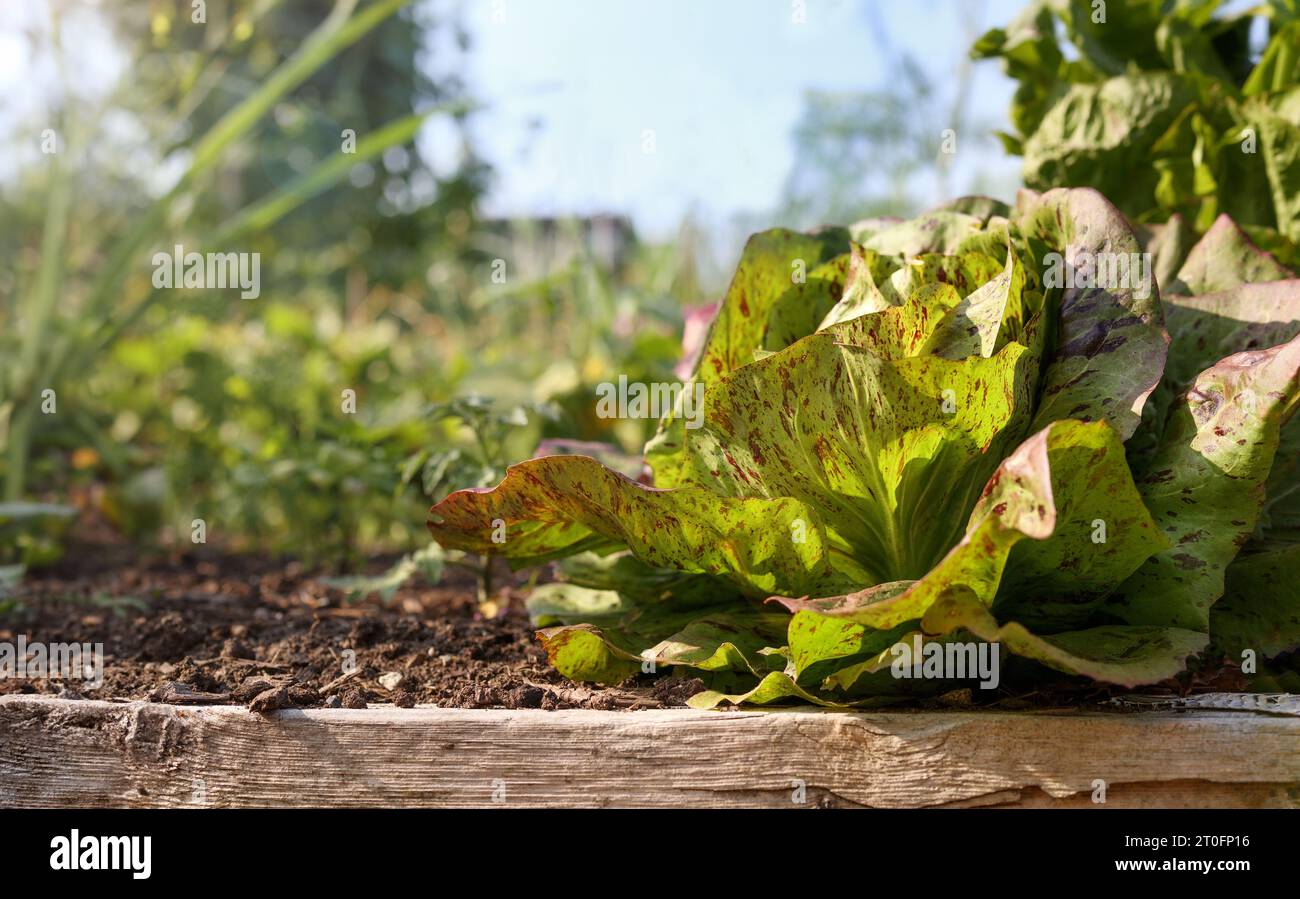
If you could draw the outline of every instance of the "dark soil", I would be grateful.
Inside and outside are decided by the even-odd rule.
[[[664,676],[637,678],[611,689],[569,683],[551,669],[520,603],[521,591],[509,585],[501,591],[490,616],[478,607],[472,575],[455,569],[436,588],[413,582],[400,589],[387,607],[374,598],[356,603],[303,570],[302,565],[255,558],[175,556],[140,562],[118,546],[74,548],[57,567],[28,575],[19,607],[0,615],[0,641],[14,641],[20,633],[30,641],[104,644],[104,683],[96,690],[74,681],[0,679],[0,692],[25,692],[111,700],[153,699],[176,704],[240,703],[260,712],[287,707],[365,707],[367,703],[422,704],[461,708],[634,709],[680,706],[703,686],[697,681]],[[372,570],[382,571],[389,560],[377,560]]]
[[[355,603],[298,564],[249,556],[177,555],[141,560],[128,545],[107,543],[73,547],[59,566],[28,574],[18,608],[0,612],[0,643],[25,635],[28,642],[104,644],[104,683],[95,690],[78,681],[0,678],[0,693],[19,692],[104,700],[153,700],[175,704],[242,704],[262,713],[288,707],[363,708],[374,702],[410,707],[418,703],[443,707],[631,710],[680,706],[703,686],[699,680],[662,675],[637,677],[608,689],[566,681],[549,666],[521,604],[526,591],[503,567],[496,574],[495,608],[479,608],[472,574],[454,567],[437,587],[414,581],[399,589],[387,606],[374,597]],[[1124,690],[1081,682],[1041,689],[958,690],[912,707],[1074,707],[1095,705]],[[1212,666],[1141,691],[1158,696],[1246,688],[1236,667]],[[370,566],[373,573],[384,571],[393,560],[378,559]]]

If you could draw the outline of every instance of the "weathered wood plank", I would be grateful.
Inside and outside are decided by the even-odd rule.
[[[0,698],[0,805],[74,807],[121,806],[420,806],[427,807],[518,806],[791,806],[799,781],[806,785],[806,804],[900,807],[958,805],[1091,805],[1095,781],[1107,782],[1107,806],[1300,806],[1300,717],[1227,711],[1114,713],[905,712],[842,713],[818,711],[716,712],[669,710],[630,712],[435,709],[289,710],[265,718],[236,707],[180,707],[137,702],[121,704],[7,695]]]

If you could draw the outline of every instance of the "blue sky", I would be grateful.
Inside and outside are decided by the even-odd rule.
[[[485,206],[493,215],[557,215],[617,212],[629,214],[645,237],[671,237],[688,212],[717,233],[740,216],[761,220],[774,207],[793,161],[792,133],[807,90],[854,91],[887,89],[897,72],[892,56],[882,50],[879,35],[920,62],[930,80],[950,97],[973,34],[1010,21],[1026,0],[425,0],[444,10],[459,8],[474,43],[466,56],[431,47],[433,66],[464,66],[473,96],[487,104],[474,126],[477,149],[496,167],[496,181]],[[37,71],[17,27],[43,18],[42,6],[0,1],[0,81],[9,99],[0,119],[19,120],[40,110],[44,95],[30,86],[54,83],[52,71]],[[80,48],[78,89],[91,94],[112,84],[127,63],[92,17],[72,17],[68,41]],[[992,143],[981,148],[960,142],[949,185],[950,194],[968,193],[979,174],[1013,192],[1020,166]],[[970,70],[969,107],[975,117],[1004,128],[1013,85],[993,63],[979,63]],[[422,152],[445,165],[458,146],[446,122],[433,121],[419,140]],[[916,192],[926,205],[941,200],[935,182],[924,180]],[[0,176],[12,171],[20,159],[0,160]],[[653,132],[654,154],[642,151],[649,132]],[[945,122],[933,122],[937,142]]]
[[[963,14],[979,23],[976,32],[1010,21],[1024,0],[767,0],[468,0],[462,9],[473,40],[467,73],[475,95],[489,105],[476,121],[477,147],[499,170],[488,208],[494,214],[562,214],[612,211],[629,213],[645,235],[671,235],[689,209],[707,222],[773,208],[793,160],[791,136],[806,89],[849,91],[888,88],[894,69],[875,37],[882,27],[894,44],[914,54],[932,81],[949,93],[970,40]],[[978,63],[971,72],[970,104],[976,116],[1004,128],[1013,85],[993,63]],[[967,192],[979,172],[1013,189],[1020,166],[994,145],[963,155],[960,145],[950,184],[953,194]],[[646,131],[654,131],[654,154],[642,152]]]

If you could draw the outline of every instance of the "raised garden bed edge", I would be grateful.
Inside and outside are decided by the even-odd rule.
[[[804,710],[706,712],[685,710],[622,712],[397,708],[284,710],[263,716],[235,706],[187,707],[144,702],[118,703],[8,694],[0,698],[0,805],[7,807],[767,807],[866,806],[1300,807],[1300,715],[1243,710],[851,712]],[[1105,781],[1105,803],[1096,802],[1099,781]]]

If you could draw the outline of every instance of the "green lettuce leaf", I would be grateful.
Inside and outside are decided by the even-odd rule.
[[[978,39],[971,53],[977,59],[1002,58],[1007,73],[1018,82],[1011,109],[1012,124],[1021,135],[1032,134],[1059,95],[1057,81],[1064,59],[1054,35],[1055,24],[1051,5],[1041,0],[1025,6],[1006,29],[992,29]],[[1022,140],[1014,135],[1002,135],[1009,152],[1023,156]]]
[[[1256,531],[1246,548],[1252,551],[1268,551],[1300,543],[1300,416],[1293,416],[1282,424],[1278,447],[1265,489],[1265,500]]]
[[[1288,341],[1300,333],[1300,279],[1255,284],[1247,283],[1219,292],[1196,296],[1171,296],[1166,298],[1167,325],[1172,339],[1164,386],[1176,392],[1185,391],[1197,374],[1219,360],[1239,352],[1268,348]]]
[[[1288,547],[1240,555],[1227,569],[1224,597],[1211,608],[1210,627],[1215,652],[1239,660],[1244,650],[1253,650],[1259,657],[1268,658],[1300,649],[1300,543]]]
[[[779,349],[822,328],[866,314],[882,312],[901,302],[890,278],[899,267],[898,260],[866,249],[855,242],[849,255],[841,294],[832,307],[817,319],[810,315],[801,317],[796,323],[804,327],[799,333],[787,325],[794,323],[795,316],[791,314],[787,316],[780,331],[782,338],[789,338],[779,346],[768,345],[771,350]],[[821,306],[808,306],[815,313]]]
[[[442,546],[485,554],[503,553],[520,566],[586,549],[594,545],[625,546],[648,565],[724,577],[745,593],[760,596],[783,591],[819,591],[836,582],[829,567],[821,515],[788,496],[769,499],[724,497],[699,488],[660,490],[635,482],[583,456],[550,456],[511,466],[502,484],[490,490],[473,489],[454,492],[430,511],[429,529]]]
[[[1087,279],[1077,279],[1074,287],[1059,287],[1059,301],[1047,305],[1056,312],[1056,351],[1042,374],[1041,400],[1034,419],[1034,431],[1061,419],[1105,420],[1126,440],[1140,423],[1143,404],[1160,379],[1167,351],[1158,292],[1130,283],[1139,279],[1130,275],[1128,286],[1087,286]],[[1120,214],[1102,195],[1093,190],[1051,190],[1029,201],[1019,215],[1019,227],[1041,250],[1062,255],[1062,265],[1082,265],[1091,258],[1135,260],[1141,256],[1136,236]]]
[[[684,608],[670,601],[625,611],[618,620],[606,620],[601,624],[586,622],[546,628],[538,632],[551,664],[561,673],[573,680],[616,683],[637,672],[650,673],[667,666],[682,666],[695,669],[697,673],[736,672],[757,678],[786,664],[781,655],[767,648],[782,641],[789,615],[743,603],[720,603],[704,609]]]
[[[1159,175],[1150,163],[1150,150],[1198,95],[1186,79],[1171,73],[1147,73],[1119,76],[1096,83],[1072,83],[1052,105],[1037,126],[1023,141],[1024,182],[1031,187],[1090,185],[1113,197],[1154,196]]]
[[[1130,687],[1163,681],[1182,671],[1188,657],[1202,651],[1208,642],[1207,636],[1197,631],[1172,627],[1138,626],[1102,626],[1042,635],[1036,634],[1016,621],[1001,625],[992,613],[967,592],[951,591],[928,611],[921,627],[928,633],[947,633],[963,629],[983,641],[1000,643],[1007,651],[1065,673]]]
[[[733,607],[696,618],[649,648],[644,654],[658,665],[681,665],[706,671],[728,670],[745,671],[761,676],[769,671],[784,668],[784,659],[778,654],[763,651],[782,642],[789,618],[786,614],[758,609]]]
[[[875,287],[877,280],[886,280],[896,265],[895,261],[864,250],[858,244],[852,244],[850,252],[835,257],[810,271],[805,280],[782,293],[769,311],[760,349],[755,351],[754,358],[781,350],[817,329],[819,322],[847,304],[858,303],[864,312],[871,308],[884,308],[889,304]]]
[[[1109,425],[1066,420],[1052,424],[1019,446],[989,479],[962,540],[917,581],[876,587],[839,597],[785,601],[786,608],[819,616],[841,619],[881,632],[920,620],[940,597],[960,589],[987,607],[995,605],[1021,615],[1069,624],[1084,617],[1111,589],[1124,582],[1143,561],[1168,546],[1144,508],[1126,464],[1123,447]],[[809,627],[791,627],[789,648],[801,671],[820,659],[818,653],[850,647],[849,656],[860,651],[852,644],[857,635],[839,628],[826,633]],[[1098,519],[1108,524],[1105,543],[1095,541]],[[1004,575],[1014,554],[1015,567],[1011,576]]]
[[[1269,50],[1277,50],[1289,58],[1292,68],[1289,79],[1272,85],[1273,90],[1286,91],[1277,97],[1255,97],[1246,107],[1245,116],[1257,130],[1278,228],[1292,244],[1300,243],[1300,91],[1294,69],[1298,58],[1294,48],[1300,44],[1300,22],[1292,22],[1274,38]],[[1282,44],[1285,39],[1291,42],[1289,47]],[[1256,72],[1264,71],[1264,62]]]
[[[1280,346],[1232,355],[1201,373],[1174,409],[1163,438],[1138,485],[1148,508],[1173,547],[1149,559],[1107,603],[1116,616],[1129,623],[1207,629],[1211,605],[1224,593],[1224,571],[1256,527],[1283,422],[1290,417],[1300,397],[1300,339]]]
[[[782,229],[774,229],[751,236],[744,249],[738,266],[706,339],[688,389],[696,382],[710,385],[727,373],[754,360],[757,354],[767,347],[767,330],[772,324],[783,332],[788,331],[789,306],[832,289],[835,268],[818,268],[850,250],[846,231],[834,229],[818,234],[803,234]],[[682,418],[668,415],[661,423],[658,433],[646,447],[646,461],[654,472],[655,485],[666,488],[686,485],[688,466],[684,451],[686,432]],[[809,272],[819,273],[807,286]],[[788,311],[773,316],[778,306]],[[831,304],[839,298],[831,295]],[[791,294],[791,302],[782,303]]]
[[[1218,215],[1227,213],[1248,229],[1272,229],[1283,260],[1293,260],[1300,235],[1300,93],[1295,80],[1299,27],[1292,0],[1280,0],[1226,13],[1220,0],[1110,0],[1106,4],[1053,0],[1034,0],[1006,29],[993,29],[979,39],[971,51],[976,59],[998,58],[1017,85],[1009,113],[1016,133],[1000,136],[1009,152],[1024,156],[1023,179],[1029,188],[1093,187],[1108,195],[1135,223],[1160,223],[1176,217],[1197,233],[1208,230]],[[1264,54],[1256,59],[1256,26],[1270,37]],[[1173,272],[1162,266],[1160,284],[1168,287]]]
[[[696,378],[707,384],[754,360],[754,351],[764,346],[764,338],[771,310],[786,293],[799,288],[801,275],[850,250],[845,232],[832,230],[822,234],[802,234],[776,229],[752,236],[743,251],[740,262],[706,340],[697,368]]]
[[[778,597],[770,599],[794,613],[787,628],[790,672],[805,683],[817,684],[835,670],[847,664],[876,656],[912,629],[913,620],[908,619],[887,629],[878,629],[831,613],[846,609],[850,603],[861,607],[891,599],[907,591],[916,581],[901,581],[878,585],[859,592],[850,600],[844,596],[811,601]]]
[[[1192,248],[1165,292],[1170,295],[1203,294],[1225,291],[1243,284],[1282,280],[1294,277],[1293,273],[1268,253],[1260,249],[1229,216],[1221,215],[1210,229]]]
[[[571,680],[609,685],[616,684],[641,671],[644,660],[630,651],[617,646],[607,638],[601,628],[590,623],[541,629],[538,633],[538,637],[546,651],[549,663],[563,675]]]
[[[913,219],[904,220],[880,229],[860,241],[865,248],[884,255],[907,258],[927,254],[954,254],[965,239],[979,233],[985,224],[985,218],[952,209],[939,209]]]
[[[566,582],[554,582],[535,587],[528,596],[525,604],[532,623],[539,627],[581,623],[602,624],[615,624],[636,605],[617,590],[607,590],[595,589]]]
[[[961,532],[963,519],[1000,454],[991,450],[1015,434],[1028,409],[1030,362],[1024,346],[1009,344],[998,356],[954,361],[925,355],[893,360],[838,342],[832,333],[819,333],[778,354],[734,372],[707,394],[705,424],[689,438],[696,480],[725,495],[739,497],[795,497],[822,512],[836,568],[870,584],[920,575],[941,556]]]
[[[686,702],[690,707],[698,709],[712,709],[725,702],[736,705],[746,704],[766,705],[794,698],[827,708],[846,708],[845,704],[826,699],[797,685],[790,676],[782,672],[770,672],[756,686],[744,692],[728,693],[716,690],[705,690],[690,697]]]
[[[1173,283],[1178,271],[1196,241],[1196,235],[1181,214],[1175,213],[1165,223],[1137,227],[1135,231],[1143,251],[1151,254],[1156,283],[1163,298]]]

